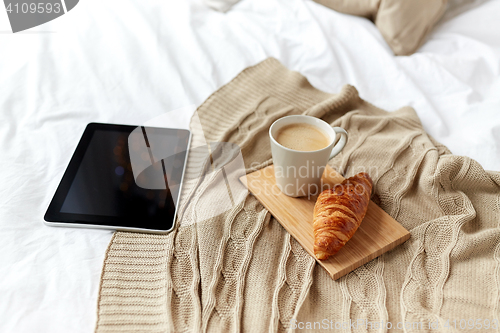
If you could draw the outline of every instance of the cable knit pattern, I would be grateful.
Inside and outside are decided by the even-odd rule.
[[[158,235],[116,232],[108,248],[102,271],[96,332],[288,332],[293,330],[314,332],[328,324],[356,322],[360,325],[339,327],[338,332],[385,332],[374,323],[391,322],[395,331],[417,332],[427,330],[429,322],[438,321],[441,329],[447,320],[474,319],[499,320],[500,274],[500,174],[484,171],[478,163],[468,158],[453,155],[424,131],[414,110],[408,107],[389,113],[362,100],[353,86],[345,86],[339,94],[327,94],[312,87],[304,77],[283,67],[277,60],[271,58],[245,70],[207,99],[199,108],[191,123],[193,136],[179,210],[178,227],[168,235]],[[240,147],[247,173],[272,163],[267,131],[274,120],[289,114],[305,114],[318,117],[349,131],[349,141],[343,152],[330,161],[330,165],[347,177],[366,170],[374,181],[374,201],[412,233],[406,243],[360,267],[337,281],[333,281],[252,195],[238,193],[232,198],[233,206],[224,212],[215,212],[213,207],[228,191],[217,182],[225,175],[220,169],[210,173],[204,173],[210,166],[208,145],[214,142],[232,142]],[[395,327],[399,322],[422,322],[422,327]]]

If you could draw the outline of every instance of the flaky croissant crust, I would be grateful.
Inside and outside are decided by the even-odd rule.
[[[361,223],[366,213],[370,199],[373,183],[370,177],[367,173],[360,173],[352,177],[344,180],[341,184],[337,185],[332,189],[325,190],[319,196],[316,202],[314,210],[313,223],[315,241],[314,244],[314,252],[316,257],[321,260],[324,260],[338,252],[354,234]]]

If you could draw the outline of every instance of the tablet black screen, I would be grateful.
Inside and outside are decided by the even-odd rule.
[[[118,125],[94,124],[88,126],[78,146],[46,215],[48,221],[101,225],[158,230],[169,230],[173,226],[190,133],[185,130]],[[134,142],[129,136],[133,130],[136,136]],[[140,160],[134,164],[130,154],[135,155],[135,161]],[[143,169],[145,164],[150,166]]]

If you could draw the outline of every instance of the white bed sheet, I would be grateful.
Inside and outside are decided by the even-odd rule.
[[[276,57],[287,66],[306,75],[313,85],[328,92],[338,92],[343,84],[349,83],[357,87],[362,97],[380,107],[390,111],[409,104],[416,109],[427,131],[457,154],[469,156],[479,161],[486,169],[500,171],[500,165],[500,1],[490,1],[435,28],[427,43],[413,56],[395,58],[373,24],[364,19],[337,13],[308,0],[243,0],[226,14],[211,11],[196,1],[178,1],[82,0],[71,12],[53,21],[23,33],[11,34],[6,14],[0,11],[0,332],[90,332],[94,329],[99,278],[105,250],[112,235],[111,231],[53,228],[42,225],[43,215],[87,122],[109,122],[127,124],[141,124],[168,111],[194,104],[198,105],[216,89],[227,82],[243,69],[270,56]],[[168,113],[171,126],[187,127],[191,111]]]

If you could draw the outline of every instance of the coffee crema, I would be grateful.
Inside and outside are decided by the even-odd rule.
[[[274,137],[278,143],[287,148],[299,151],[313,151],[323,149],[330,145],[330,138],[320,129],[316,126],[304,123],[297,123],[293,124],[287,125],[280,129]]]

